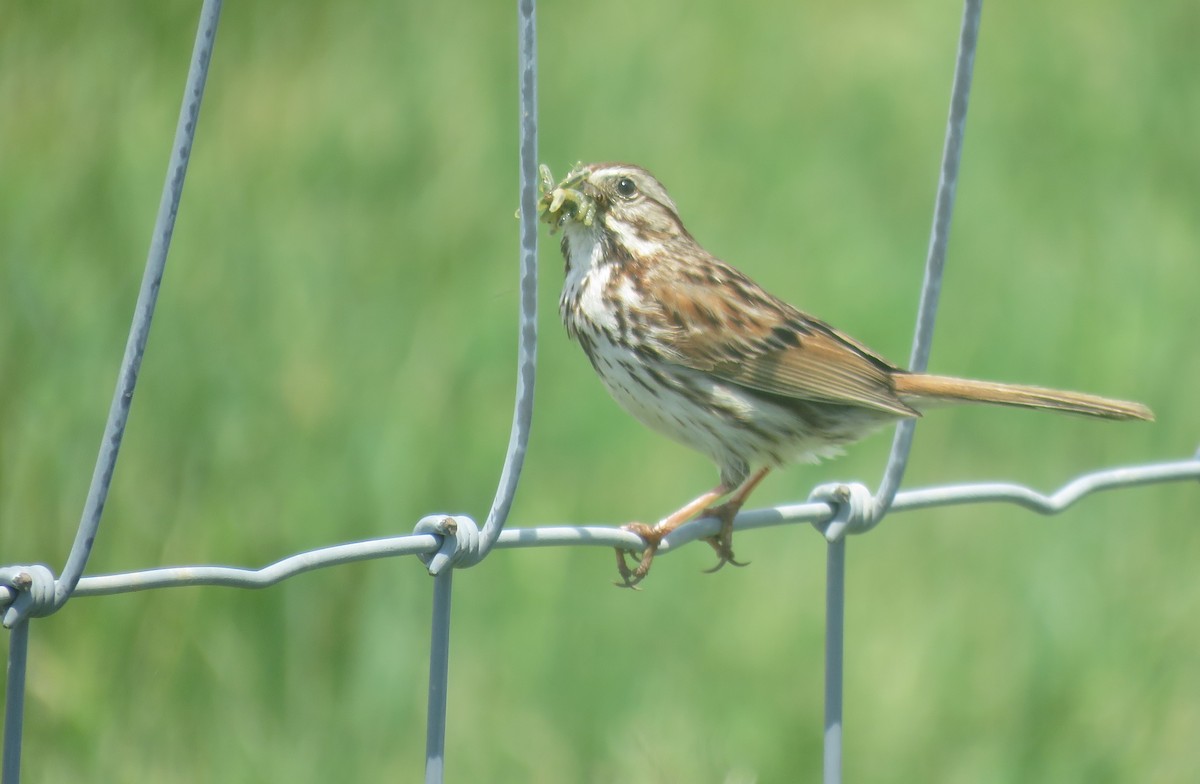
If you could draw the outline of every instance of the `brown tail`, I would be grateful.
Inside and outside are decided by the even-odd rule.
[[[933,401],[960,402],[976,402],[1068,412],[1112,420],[1140,420],[1153,421],[1154,416],[1149,408],[1139,403],[1106,398],[1090,394],[1037,387],[913,373],[898,373],[893,376],[896,392],[903,397],[911,396]]]

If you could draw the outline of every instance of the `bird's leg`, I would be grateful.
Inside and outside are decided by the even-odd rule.
[[[697,516],[702,517],[714,516],[721,521],[721,529],[717,536],[706,539],[716,552],[719,560],[716,565],[705,571],[710,573],[718,570],[728,563],[738,566],[745,566],[749,562],[739,562],[735,560],[732,548],[733,521],[750,494],[768,473],[771,468],[765,467],[755,472],[736,489],[727,501],[717,506],[706,508]]]
[[[696,516],[730,491],[723,483],[688,503],[653,526],[640,523],[631,523],[621,527],[645,539],[646,544],[640,561],[635,568],[631,569],[627,561],[627,552],[621,548],[616,548],[617,567],[623,581],[615,584],[621,587],[634,587],[644,579],[648,572],[661,541],[674,530]]]

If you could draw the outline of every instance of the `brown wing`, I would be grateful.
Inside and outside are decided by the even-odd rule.
[[[662,341],[664,355],[671,360],[756,390],[796,399],[866,407],[902,416],[919,416],[918,412],[903,402],[896,393],[890,376],[896,367],[860,343],[774,297],[743,274],[711,256],[681,275],[672,274],[669,282],[652,273],[649,288],[669,337]]]

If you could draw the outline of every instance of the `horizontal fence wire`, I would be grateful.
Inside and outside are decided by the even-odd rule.
[[[266,588],[306,572],[357,562],[408,555],[433,555],[442,545],[441,537],[431,534],[408,534],[324,547],[298,553],[258,569],[205,565],[168,567],[82,577],[73,595],[87,597],[175,587],[216,586],[253,589]],[[967,483],[906,490],[897,494],[889,512],[896,514],[943,507],[1009,503],[1046,516],[1060,513],[1088,496],[1102,491],[1200,479],[1200,454],[1185,460],[1118,467],[1083,474],[1048,494],[1023,485],[999,482]],[[525,528],[506,528],[495,543],[496,550],[555,547],[620,547],[639,551],[644,544],[638,536],[619,528],[605,525],[554,525]],[[742,511],[735,520],[735,531],[747,531],[793,524],[825,525],[839,509],[825,501],[813,501]],[[664,539],[658,551],[662,556],[697,540],[717,535],[721,525],[715,518],[703,518],[681,526]]]

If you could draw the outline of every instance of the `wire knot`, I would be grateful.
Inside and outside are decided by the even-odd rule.
[[[478,526],[470,517],[463,515],[449,515],[439,514],[423,517],[415,526],[414,533],[421,534],[425,533],[440,536],[442,540],[440,548],[435,554],[420,554],[421,560],[426,564],[429,574],[435,576],[448,566],[470,567],[478,563],[482,556],[482,540]]]
[[[53,613],[58,607],[55,597],[56,591],[56,576],[46,565],[35,564],[22,566],[12,566],[0,568],[0,607],[6,607],[2,621],[4,627],[11,628],[26,618],[45,616]]]
[[[869,489],[861,483],[830,483],[817,486],[811,492],[808,501],[825,503],[830,506],[833,512],[832,516],[824,521],[815,522],[814,526],[832,543],[849,534],[865,533],[873,528],[883,516],[884,510]]]

